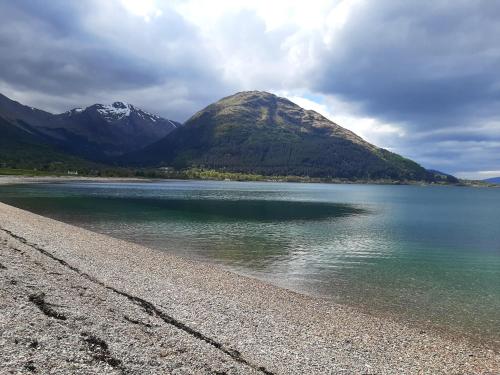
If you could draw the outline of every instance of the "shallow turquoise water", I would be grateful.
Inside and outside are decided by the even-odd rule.
[[[500,346],[500,189],[482,189],[447,187],[218,182],[185,181],[169,181],[154,183],[77,183],[0,186],[0,200],[7,203],[100,232],[192,258],[216,262],[238,272],[260,278],[297,291],[330,297],[339,302],[359,306],[375,313],[390,313],[425,327],[430,325],[482,339],[496,347]]]

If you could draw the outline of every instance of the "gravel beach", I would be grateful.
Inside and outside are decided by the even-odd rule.
[[[24,184],[37,183],[64,183],[73,182],[120,182],[124,183],[131,182],[143,182],[159,181],[145,178],[123,177],[98,177],[76,176],[44,176],[4,175],[0,175],[0,185]]]
[[[322,299],[302,295],[226,271],[216,266],[184,259],[46,218],[0,203],[0,374],[311,374],[500,374],[500,353],[459,338],[453,339],[388,319],[377,317]]]

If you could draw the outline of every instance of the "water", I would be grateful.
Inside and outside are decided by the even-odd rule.
[[[425,328],[429,326],[480,340],[496,348],[500,347],[500,189],[482,189],[447,187],[305,184],[179,181],[153,183],[74,183],[0,186],[0,201],[96,231],[187,257],[218,263],[237,272],[255,277],[304,293],[329,297],[340,303],[358,306],[374,314],[389,314]]]

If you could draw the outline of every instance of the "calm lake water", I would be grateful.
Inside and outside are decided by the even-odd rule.
[[[263,183],[181,181],[167,181],[154,183],[77,183],[0,186],[0,201],[99,232],[183,256],[217,263],[242,274],[250,275],[299,292],[329,297],[338,302],[357,306],[377,314],[390,313],[399,318],[418,323],[422,327],[432,326],[454,333],[461,333],[481,339],[495,347],[500,347],[500,189],[444,187]]]

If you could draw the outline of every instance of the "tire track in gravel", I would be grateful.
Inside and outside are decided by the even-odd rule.
[[[144,312],[151,316],[157,317],[166,323],[175,327],[183,331],[197,339],[203,341],[219,350],[241,364],[245,365],[266,375],[275,375],[270,371],[264,366],[260,366],[251,362],[250,360],[244,358],[240,352],[224,345],[213,338],[209,337],[169,315],[150,302],[142,298],[130,294],[108,285],[94,277],[86,273],[62,259],[57,257],[50,252],[5,228],[0,227],[1,230],[13,238],[57,262],[63,266],[75,272],[81,276],[117,294],[126,298],[136,305],[142,308]]]

